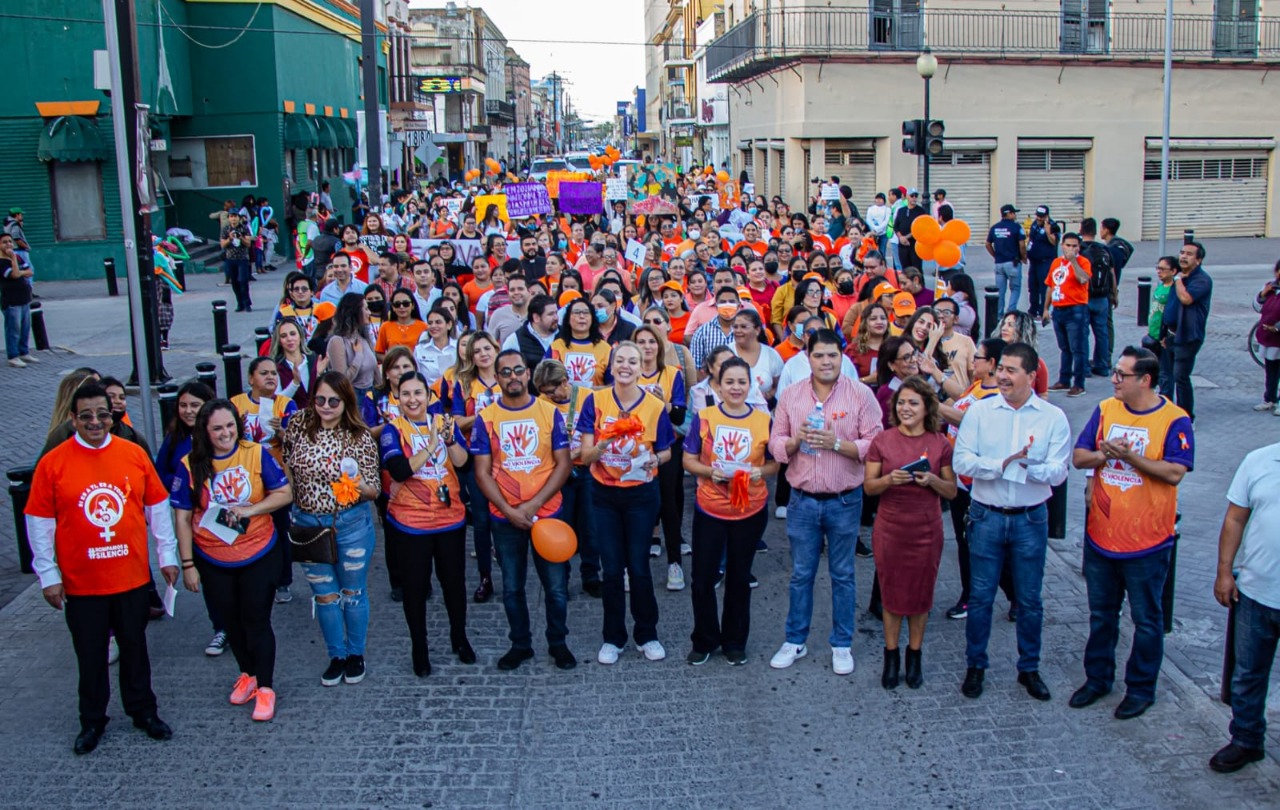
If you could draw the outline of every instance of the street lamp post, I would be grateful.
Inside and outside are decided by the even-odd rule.
[[[916,68],[918,73],[924,81],[924,116],[923,127],[927,144],[927,135],[929,131],[930,115],[930,91],[931,79],[936,73],[938,66],[937,60],[932,54],[930,48],[926,45],[916,61]],[[931,156],[927,147],[923,151],[923,188],[922,193],[926,205],[931,207],[932,193],[930,183],[930,170]]]

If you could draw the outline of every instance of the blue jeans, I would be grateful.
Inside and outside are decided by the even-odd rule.
[[[492,532],[502,576],[502,599],[509,626],[509,638],[514,649],[532,650],[532,640],[529,611],[525,593],[525,586],[530,548],[530,532],[519,529],[505,521],[495,519],[492,523]],[[549,647],[564,645],[567,634],[568,563],[549,563],[534,551],[533,556],[534,566],[544,592],[547,621],[546,637]]]
[[[491,526],[492,522],[488,501],[480,490],[476,481],[473,467],[459,473],[460,482],[468,490],[474,550],[476,554],[478,572],[481,578],[490,579],[492,575],[493,549]]]
[[[30,306],[26,305],[5,307],[3,311],[6,351],[8,359],[12,359],[29,355],[30,315]]]
[[[989,665],[987,649],[991,631],[993,601],[1007,559],[1013,576],[1017,613],[1016,631],[1019,656],[1017,668],[1020,672],[1035,672],[1039,667],[1043,613],[1041,593],[1047,545],[1048,515],[1047,504],[1042,504],[1020,514],[1004,514],[993,510],[975,500],[970,503],[967,534],[970,552],[971,589],[966,626],[966,650],[967,666],[986,670]]]
[[[994,267],[995,279],[998,290],[998,311],[1001,316],[1008,311],[1017,309],[1022,283],[1020,262],[997,262]],[[1006,287],[1009,294],[1006,307]]]
[[[1060,366],[1058,382],[1080,388],[1084,388],[1088,362],[1088,334],[1090,319],[1090,308],[1083,304],[1060,307],[1054,307],[1052,311],[1052,320],[1055,334],[1060,351]]]
[[[602,566],[603,640],[620,648],[625,646],[628,636],[626,626],[626,597],[623,580],[624,568],[629,574],[631,611],[634,622],[634,640],[638,646],[657,639],[658,607],[655,596],[648,552],[659,507],[659,491],[656,479],[640,486],[624,487],[603,485],[592,479],[591,486],[595,526],[610,527],[598,536],[598,549]]]
[[[1054,259],[1029,259],[1028,282],[1028,291],[1029,301],[1027,311],[1031,313],[1036,318],[1043,312],[1046,299],[1046,288],[1045,281]]]
[[[369,618],[366,584],[376,540],[371,504],[361,503],[334,515],[320,515],[294,510],[293,517],[294,525],[308,527],[335,525],[339,564],[302,563],[304,574],[312,590],[314,614],[319,622],[329,658],[344,658],[354,655],[364,655]],[[319,598],[337,594],[340,599],[320,603]]]
[[[591,476],[586,467],[576,465],[561,491],[562,501],[561,518],[573,527],[578,539],[578,551],[580,576],[583,584],[600,583],[600,555],[596,546],[591,495]]]
[[[252,305],[250,289],[250,281],[252,277],[251,263],[247,260],[225,260],[225,274],[228,282],[232,285],[237,305],[237,311],[250,310]]]
[[[1236,663],[1232,679],[1231,702],[1233,716],[1229,729],[1233,743],[1249,749],[1263,749],[1265,745],[1267,695],[1270,675],[1280,637],[1280,610],[1263,605],[1241,593],[1235,608],[1235,634],[1234,638]]]
[[[1115,677],[1115,657],[1121,611],[1127,594],[1134,628],[1133,642],[1124,678],[1128,696],[1154,702],[1156,684],[1163,657],[1163,612],[1162,597],[1172,552],[1171,547],[1144,556],[1120,559],[1104,556],[1086,540],[1084,548],[1084,569],[1090,614],[1090,634],[1085,648],[1084,663],[1088,687],[1103,695],[1111,690]]]
[[[1111,307],[1109,298],[1090,298],[1088,306],[1090,321],[1094,344],[1091,364],[1091,370],[1095,376],[1110,376],[1113,346],[1110,321],[1111,315]]]
[[[825,535],[828,548],[828,563],[832,586],[832,628],[828,641],[832,647],[851,647],[856,607],[856,590],[854,574],[855,548],[860,526],[863,492],[860,486],[851,492],[822,501],[793,488],[787,511],[787,534],[792,552],[792,570],[789,588],[789,609],[785,627],[786,641],[795,644],[805,644],[809,634],[814,602],[813,587]]]

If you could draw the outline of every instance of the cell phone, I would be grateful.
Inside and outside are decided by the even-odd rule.
[[[926,458],[922,457],[900,468],[900,469],[913,475],[919,473],[930,472],[930,461]]]
[[[217,516],[216,520],[220,524],[235,531],[239,534],[246,534],[249,524],[249,518],[238,518],[228,510],[224,509]]]
[[[441,484],[438,488],[436,493],[437,499],[441,504],[447,507],[451,505],[451,496],[449,488],[447,484]]]

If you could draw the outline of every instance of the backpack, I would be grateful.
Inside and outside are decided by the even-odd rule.
[[[1091,263],[1091,273],[1088,285],[1090,299],[1110,297],[1114,286],[1114,263],[1111,252],[1103,243],[1096,241],[1084,243],[1081,250],[1081,255]]]
[[[1119,237],[1115,237],[1109,242],[1107,246],[1112,255],[1115,269],[1118,275],[1127,265],[1127,263],[1131,258],[1135,249],[1131,243],[1124,239]]]

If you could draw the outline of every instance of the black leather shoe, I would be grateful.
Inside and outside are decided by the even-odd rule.
[[[554,661],[556,667],[562,670],[569,670],[575,668],[577,664],[577,659],[565,645],[558,645],[550,647],[549,651]]]
[[[494,590],[492,582],[490,577],[482,577],[480,584],[476,589],[473,596],[475,603],[485,603],[492,597]]]
[[[885,648],[884,653],[884,659],[881,683],[882,687],[887,690],[895,689],[899,684],[899,673],[901,657],[898,649],[892,649]]]
[[[1018,683],[1024,686],[1028,694],[1035,699],[1042,701],[1047,701],[1051,699],[1051,695],[1049,690],[1037,672],[1033,671],[1031,672],[1020,672],[1017,679]]]
[[[530,649],[522,649],[512,648],[498,660],[497,665],[498,669],[506,671],[516,670],[524,661],[534,658],[534,652]]]
[[[133,718],[133,725],[142,730],[152,739],[161,741],[165,741],[172,738],[172,731],[170,727],[155,714]]]
[[[390,591],[390,597],[391,601],[399,603],[403,601],[403,588],[399,587],[392,587]]]
[[[458,658],[459,662],[463,664],[470,665],[476,663],[477,657],[475,652],[468,640],[464,637],[452,643],[452,649]]]
[[[976,699],[982,695],[985,671],[975,667],[969,667],[966,672],[965,679],[962,686],[962,694],[967,697]]]
[[[922,668],[922,650],[913,650],[908,648],[905,654],[905,666],[904,681],[908,688],[917,689],[921,687],[923,683]]]
[[[1101,693],[1094,690],[1087,683],[1075,691],[1070,698],[1068,704],[1072,708],[1084,708],[1089,706],[1106,695]]]
[[[411,651],[414,674],[418,677],[425,677],[430,675],[432,671],[432,667],[430,662],[428,650],[425,645],[421,647],[416,647]]]
[[[1256,749],[1247,748],[1231,743],[1218,751],[1210,760],[1209,765],[1212,770],[1221,773],[1232,773],[1239,770],[1248,764],[1262,760],[1264,756],[1264,750],[1260,748]]]
[[[592,581],[590,582],[584,582],[582,586],[583,592],[593,598],[599,599],[602,595],[602,587],[600,581]]]
[[[1114,712],[1114,717],[1119,720],[1126,720],[1138,717],[1145,713],[1146,710],[1152,706],[1154,701],[1137,698],[1127,694],[1122,701],[1117,707]]]
[[[73,750],[76,755],[85,755],[95,750],[105,732],[105,724],[101,725],[87,725],[83,727],[80,733],[76,738],[74,743]]]

